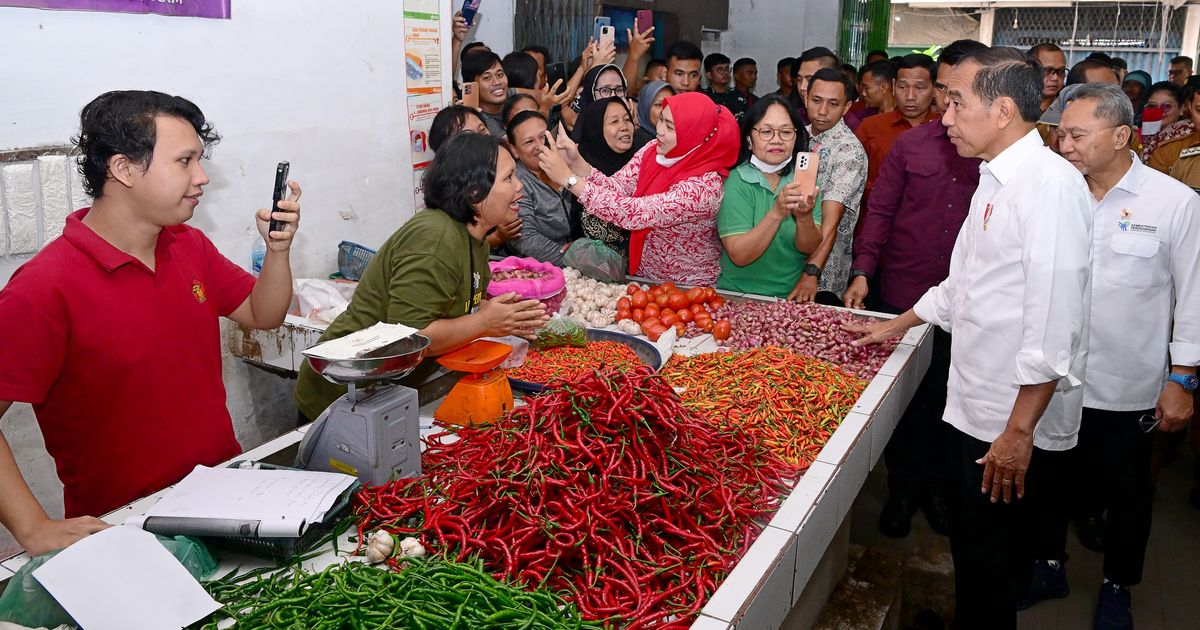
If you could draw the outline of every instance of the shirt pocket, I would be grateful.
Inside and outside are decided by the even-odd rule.
[[[1159,240],[1154,237],[1121,232],[1113,234],[1110,244],[1112,255],[1106,276],[1109,282],[1118,286],[1133,288],[1147,288],[1161,283],[1160,259],[1159,252],[1161,245]]]

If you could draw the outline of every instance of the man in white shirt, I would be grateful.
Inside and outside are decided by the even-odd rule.
[[[1153,496],[1150,463],[1155,430],[1174,432],[1184,428],[1192,416],[1197,366],[1200,362],[1200,197],[1185,185],[1142,164],[1128,148],[1134,125],[1133,107],[1117,85],[1087,84],[1080,86],[1065,109],[1057,133],[1061,155],[1083,174],[1091,193],[1093,216],[1093,264],[1088,368],[1084,382],[1084,407],[1074,476],[1079,484],[1078,496],[1099,514],[1107,510],[1107,526],[1104,538],[1104,580],[1096,609],[1095,628],[1133,628],[1129,587],[1140,583],[1151,522]],[[1068,594],[1064,564],[1065,546],[1054,559],[1039,558],[1032,592],[1023,605]],[[1065,529],[1058,537],[1065,541]]]
[[[877,343],[925,321],[953,333],[945,420],[950,426],[947,454],[951,473],[951,542],[956,574],[956,626],[964,628],[1016,628],[1016,601],[1028,592],[1034,559],[1056,544],[1036,522],[1065,521],[1067,450],[1075,446],[1082,405],[1082,385],[1087,352],[1091,217],[1084,180],[1072,166],[1045,147],[1034,127],[1040,115],[1042,70],[1035,60],[1013,49],[995,47],[965,55],[947,82],[951,102],[942,120],[960,156],[983,158],[980,183],[953,250],[948,279],[928,291],[911,310],[890,321],[849,329],[868,334],[857,343]]]

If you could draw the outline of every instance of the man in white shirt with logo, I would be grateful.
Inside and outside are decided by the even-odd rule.
[[[1079,497],[1098,515],[1108,510],[1104,542],[1104,582],[1100,591],[1093,627],[1101,629],[1133,628],[1129,587],[1140,583],[1150,530],[1154,488],[1149,473],[1154,430],[1174,432],[1185,427],[1193,414],[1193,392],[1197,387],[1196,367],[1200,359],[1200,198],[1190,188],[1143,164],[1128,149],[1135,116],[1129,100],[1117,85],[1085,84],[1077,90],[1064,111],[1057,133],[1061,155],[1083,174],[1090,190],[1093,215],[1093,262],[1089,354],[1084,389],[1084,407],[1074,470]],[[1069,594],[1062,548],[1055,557],[1038,559],[1033,588],[1023,605]]]
[[[951,484],[951,542],[955,565],[957,628],[1016,628],[1016,602],[1028,592],[1034,559],[1058,544],[1039,523],[1066,521],[1065,502],[1068,450],[1075,447],[1082,405],[1082,386],[1087,353],[1091,215],[1086,184],[1076,169],[1046,148],[1034,127],[1041,113],[1042,70],[1035,60],[1013,49],[995,47],[965,55],[947,83],[951,103],[942,120],[960,156],[983,158],[980,183],[954,247],[948,279],[928,291],[911,310],[890,321],[849,329],[868,334],[857,343],[874,343],[896,336],[925,321],[953,333],[945,420],[950,426],[947,454]]]

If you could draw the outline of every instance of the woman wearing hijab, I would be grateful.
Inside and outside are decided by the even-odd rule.
[[[560,134],[556,145],[558,150],[542,149],[540,161],[543,170],[552,180],[571,189],[589,213],[632,231],[629,249],[629,272],[657,282],[673,281],[680,284],[712,286],[719,276],[721,249],[715,221],[723,193],[723,181],[739,156],[738,124],[728,109],[714,104],[706,95],[697,92],[672,96],[665,100],[655,140],[639,151],[627,165],[610,178],[584,161],[575,143]]]
[[[579,138],[575,129],[578,122],[577,118],[585,109],[595,101],[615,96],[622,98],[627,97],[627,84],[621,69],[613,64],[604,64],[593,67],[585,74],[576,97],[570,108],[564,108],[562,112],[562,120],[572,133],[572,139],[578,142]]]
[[[647,83],[639,93],[637,108],[637,116],[638,127],[635,133],[634,140],[635,151],[640,149],[654,139],[656,135],[656,128],[661,112],[663,100],[677,93],[666,81],[655,80]]]
[[[578,134],[578,150],[583,160],[606,176],[612,177],[631,160],[636,152],[633,146],[633,135],[634,127],[631,113],[621,97],[610,97],[593,102],[583,111],[576,123]],[[582,216],[583,233],[589,238],[601,241],[624,256],[628,256],[629,231],[585,212]]]

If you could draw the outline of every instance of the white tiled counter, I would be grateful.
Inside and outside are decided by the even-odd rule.
[[[929,366],[932,350],[931,326],[923,325],[908,332],[826,444],[811,467],[803,475],[767,527],[708,602],[692,628],[707,630],[733,629],[768,630],[778,629],[802,598],[821,603],[825,602],[837,581],[810,581],[823,558],[847,555],[845,540],[834,540],[870,470],[875,466],[901,415]],[[861,312],[878,318],[889,315]]]

